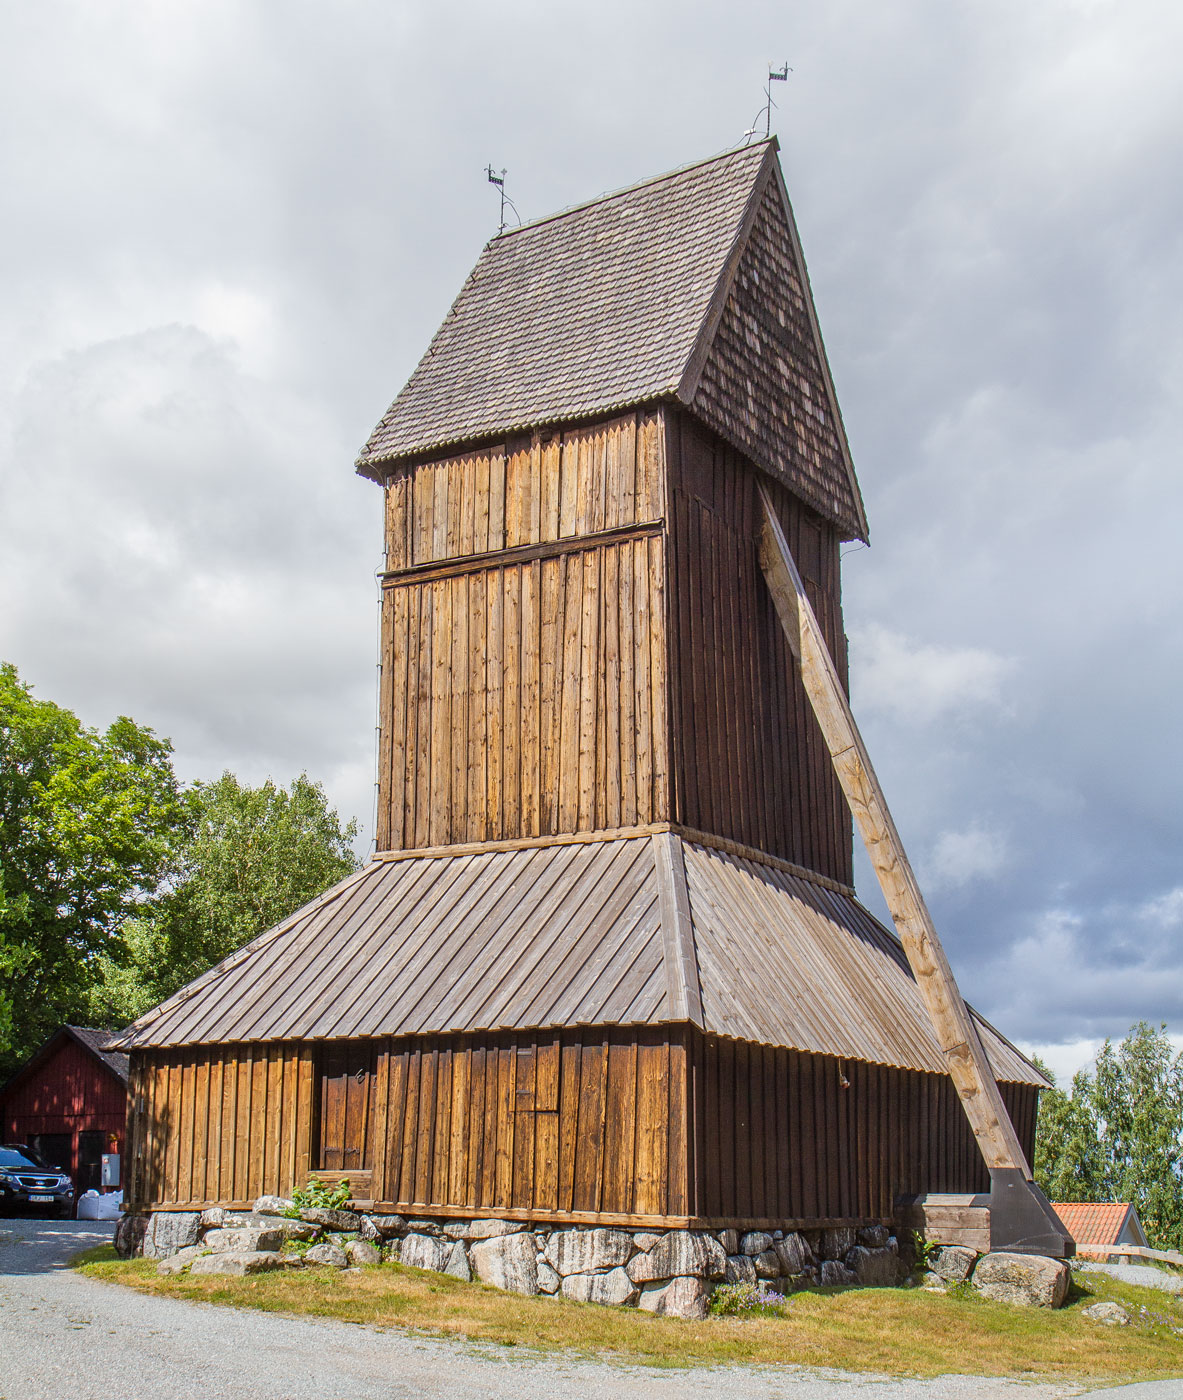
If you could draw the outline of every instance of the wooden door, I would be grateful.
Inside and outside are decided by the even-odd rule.
[[[357,1041],[326,1045],[320,1052],[317,1168],[326,1171],[361,1171],[371,1168],[374,1148],[372,1126],[375,1049],[373,1041]]]

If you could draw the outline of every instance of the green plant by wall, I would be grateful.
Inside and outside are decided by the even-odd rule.
[[[344,1208],[350,1200],[351,1190],[348,1180],[340,1179],[335,1186],[331,1186],[315,1175],[310,1177],[306,1187],[295,1189],[292,1194],[293,1206],[285,1214],[298,1218],[300,1210],[309,1209],[330,1209],[335,1210]]]

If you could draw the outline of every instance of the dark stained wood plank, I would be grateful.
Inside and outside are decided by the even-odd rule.
[[[497,1097],[495,1105],[496,1143],[495,1154],[494,1205],[508,1207],[512,1204],[514,1156],[514,1121],[516,1050],[513,1044],[502,1044],[497,1047]]]
[[[439,1053],[434,1043],[428,1041],[419,1055],[419,1131],[416,1143],[415,1168],[415,1201],[425,1203],[432,1203],[432,1171],[437,1121],[436,1077]]]
[[[559,1071],[558,1178],[555,1209],[569,1211],[573,1209],[573,1204],[580,1096],[580,1074],[582,1050],[578,1032],[566,1032],[559,1045],[560,1065]]]

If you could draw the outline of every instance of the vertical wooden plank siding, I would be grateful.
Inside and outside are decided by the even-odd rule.
[[[664,675],[663,540],[642,537],[538,560],[478,570],[428,582],[405,582],[387,589],[386,626],[399,629],[385,650],[395,671],[397,702],[384,709],[380,790],[384,847],[393,849],[556,834],[645,824],[668,817]]]
[[[989,1190],[989,1178],[949,1077],[701,1037],[701,1075],[694,1078],[698,1112],[716,1129],[693,1143],[692,1179],[701,1184],[690,1200],[690,1214],[711,1219],[769,1219],[804,1220],[890,1218],[896,1196],[931,1191],[975,1192]],[[1037,1094],[1032,1086],[1003,1084],[1002,1095],[1025,1151],[1033,1153]]]
[[[309,1175],[313,1103],[312,1051],[292,1042],[266,1046],[222,1045],[133,1053],[128,1112],[131,1137],[124,1195],[131,1206],[248,1202],[264,1192],[289,1194],[294,1185],[304,1183]]]
[[[667,424],[668,655],[672,750],[672,819],[759,848],[849,884],[852,879],[852,827],[844,799],[760,573],[755,546],[759,515],[755,470],[745,458],[681,412],[671,411]],[[844,683],[846,678],[846,648],[840,601],[840,546],[839,533],[784,489],[766,481]]]
[[[136,1055],[132,1090],[133,1118],[129,1202],[135,1207],[246,1203],[261,1193],[287,1193],[316,1170],[319,1144],[328,1140],[365,1145],[347,1167],[375,1171],[374,1195],[385,1203],[474,1209],[684,1216],[688,1208],[686,1048],[682,1028],[637,1031],[536,1032],[414,1041],[192,1047]],[[357,1066],[373,1069],[361,1081],[340,1071]],[[340,1113],[345,1123],[337,1131],[325,1126]]]
[[[360,1156],[347,1166],[374,1171],[374,1197],[386,1207],[604,1215],[731,1221],[888,1219],[900,1194],[988,1190],[988,1176],[948,1078],[708,1037],[687,1027],[572,1030],[316,1045],[218,1046],[135,1053],[129,1086],[128,1199],[132,1207],[246,1203],[262,1192],[287,1194],[315,1171],[325,1112],[336,1113],[335,1072],[345,1064],[367,1068],[364,1084],[353,1075],[339,1106]],[[1002,1085],[1003,1097],[1026,1152],[1033,1152],[1037,1094],[1031,1086]]]
[[[441,578],[388,580],[383,609],[378,849],[393,849],[629,826],[668,819],[665,629],[663,417],[656,411],[638,411],[618,419],[403,469],[388,483],[386,513],[388,570],[463,560]],[[523,561],[481,560],[500,551],[561,543],[569,547],[548,557]],[[652,532],[609,543],[583,537],[647,524]]]

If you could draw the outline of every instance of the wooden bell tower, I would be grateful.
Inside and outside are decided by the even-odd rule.
[[[384,488],[386,517],[377,855],[366,867],[125,1032],[139,1083],[190,1084],[159,1075],[180,1056],[194,1077],[241,1075],[241,1044],[264,1045],[293,1070],[281,1122],[294,1125],[265,1189],[282,1190],[316,1155],[350,1158],[380,1211],[668,1228],[811,1227],[895,1220],[903,1197],[974,1192],[994,1245],[1060,1252],[1070,1245],[1028,1181],[1040,1073],[961,1000],[848,710],[839,546],[868,532],[775,145],[766,140],[496,236],[486,247],[419,365],[369,439],[357,468]],[[135,1200],[222,1198],[238,1190],[233,1160],[196,1185],[174,1159],[185,1147],[160,1133],[138,1169]],[[899,938],[868,916],[852,890],[852,811],[885,887]],[[168,1121],[200,1115],[165,1088]]]

